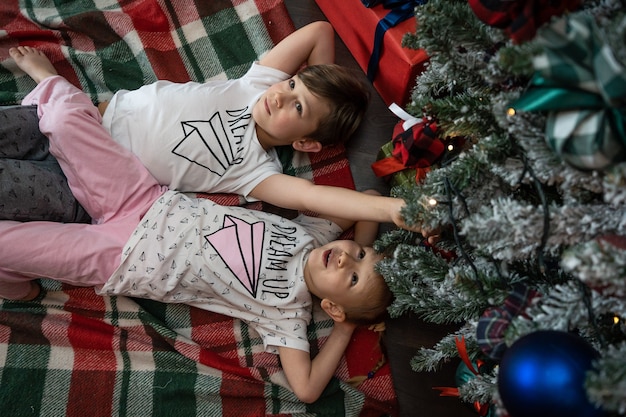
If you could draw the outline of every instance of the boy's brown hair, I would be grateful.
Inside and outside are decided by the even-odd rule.
[[[308,66],[300,70],[297,75],[310,92],[321,99],[326,100],[330,107],[330,113],[328,117],[322,120],[316,131],[309,135],[308,138],[318,141],[324,146],[343,143],[351,137],[360,125],[369,104],[370,96],[368,85],[362,79],[361,74],[336,64]]]

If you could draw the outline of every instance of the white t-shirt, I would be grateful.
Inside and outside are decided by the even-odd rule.
[[[267,351],[277,353],[276,346],[282,346],[309,351],[306,328],[311,318],[311,296],[304,281],[303,268],[311,250],[338,238],[341,233],[339,226],[327,220],[301,215],[292,221],[266,212],[216,204],[208,199],[191,198],[182,193],[167,190],[153,205],[144,217],[123,249],[121,265],[98,292],[102,294],[147,298],[168,303],[183,303],[244,320],[260,334]]]
[[[251,109],[262,94],[272,85],[289,78],[290,74],[254,63],[242,78],[224,81],[174,83],[167,81],[158,81],[133,91],[121,90],[113,96],[103,117],[103,125],[111,134],[114,140],[132,151],[162,185],[167,185],[170,189],[192,192],[226,192],[239,194],[246,197],[253,188],[270,175],[283,172],[274,148],[266,152],[258,141]]]

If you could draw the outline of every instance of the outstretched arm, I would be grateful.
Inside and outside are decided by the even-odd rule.
[[[308,352],[279,346],[279,354],[283,370],[292,389],[298,398],[305,403],[311,403],[318,399],[334,374],[341,358],[350,341],[356,325],[345,322],[336,322],[330,335],[324,343],[316,357],[312,361]]]
[[[353,221],[366,221],[382,223],[393,223],[402,228],[419,232],[419,227],[408,227],[405,223],[400,211],[404,204],[402,199],[369,194],[340,187],[316,185],[305,179],[295,177],[284,174],[277,174],[269,177],[256,186],[250,194],[253,197],[280,207],[303,211],[308,210],[319,213],[323,217],[328,218],[349,219]]]
[[[320,217],[330,220],[341,227],[344,231],[354,226],[354,241],[358,243],[362,246],[371,246],[377,237],[379,230],[379,222],[362,220],[360,221],[356,221],[349,219],[339,218],[327,215],[320,215]],[[375,190],[368,190],[361,192],[363,193],[376,196],[380,196],[381,194]]]
[[[335,52],[334,37],[334,31],[332,27],[328,22],[322,21],[318,21],[307,25],[290,34],[270,50],[259,62],[262,65],[278,69],[289,74],[295,74],[300,67],[305,63],[309,65],[326,64],[334,63]]]

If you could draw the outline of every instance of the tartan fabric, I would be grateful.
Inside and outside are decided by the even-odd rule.
[[[444,152],[444,143],[436,136],[436,123],[425,123],[412,126],[409,130],[403,131],[394,137],[393,141],[394,147],[393,155],[397,158],[406,166],[415,166],[421,168],[429,167],[435,163]]]
[[[4,301],[0,306],[0,414],[14,417],[29,416],[223,416],[376,416],[395,413],[389,369],[382,369],[375,377],[364,382],[358,391],[344,382],[349,376],[366,374],[381,357],[370,330],[362,329],[354,337],[365,342],[351,344],[352,355],[346,355],[337,372],[338,379],[333,380],[319,401],[310,405],[299,402],[292,392],[288,389],[276,355],[265,353],[259,336],[240,321],[187,306],[120,297],[99,297],[92,289],[67,286],[48,280],[42,280],[46,297],[30,303]],[[319,309],[315,314],[316,321],[308,328],[314,354],[331,331],[332,323]]]
[[[391,187],[410,186],[420,182],[431,168],[423,168],[407,167],[393,155],[394,147],[393,141],[389,141],[381,147],[377,155],[377,159],[372,165],[372,169],[375,175],[383,178],[389,183]]]
[[[42,49],[63,76],[90,95],[94,101],[108,100],[112,92],[122,89],[135,89],[144,84],[163,79],[179,82],[240,77],[249,67],[250,63],[293,29],[293,23],[281,17],[287,13],[281,1],[273,0],[187,0],[174,2],[162,0],[97,0],[93,2],[55,2],[51,0],[11,1],[0,3],[0,104],[17,104],[34,86],[34,82],[17,68],[8,55],[8,48],[24,44]]]
[[[539,32],[537,40],[544,48],[543,53],[534,59],[535,74],[527,91],[513,104],[514,108],[527,111],[548,111],[546,126],[546,139],[549,146],[570,165],[582,169],[604,169],[612,164],[626,161],[626,107],[623,100],[626,95],[626,68],[617,61],[610,48],[604,41],[592,17],[578,12],[556,21]]]
[[[123,297],[99,297],[89,288],[77,288],[42,279],[43,295],[31,303],[0,301],[0,413],[7,416],[211,416],[373,416],[397,415],[397,404],[388,363],[355,389],[345,381],[365,374],[376,367],[381,355],[376,332],[359,328],[322,398],[313,404],[300,403],[288,388],[277,357],[263,352],[259,335],[238,320],[183,305],[166,304]],[[35,85],[8,57],[8,47],[24,44],[41,48],[52,60],[59,73],[91,95],[94,102],[108,99],[113,92],[121,88],[133,89],[160,78],[179,82],[240,77],[252,62],[295,28],[281,0],[99,0],[75,2],[45,0],[1,1],[0,6],[0,104],[17,104]],[[287,172],[323,183],[355,188],[343,147],[336,147],[311,156],[280,151]],[[332,322],[322,311],[315,311],[309,330],[312,354],[317,352],[332,328]],[[238,196],[199,194],[226,204],[241,204]],[[250,207],[262,208],[258,202]]]
[[[445,144],[436,136],[436,122],[421,121],[405,129],[405,121],[399,121],[394,128],[391,141],[382,146],[377,156],[377,160],[371,165],[376,176],[388,178],[393,186],[406,185],[420,182],[433,165],[438,161],[445,151]]]
[[[540,295],[537,291],[523,284],[515,284],[511,291],[504,302],[502,306],[489,308],[482,315],[477,325],[477,341],[482,351],[488,356],[496,360],[500,360],[507,347],[505,341],[505,333],[512,320],[517,316],[524,313],[524,311],[531,303],[533,299]]]

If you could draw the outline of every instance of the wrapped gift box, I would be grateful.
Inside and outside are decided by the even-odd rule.
[[[428,58],[424,50],[415,50],[402,47],[401,42],[405,33],[414,33],[416,29],[416,21],[415,17],[410,18],[387,30],[384,36],[384,40],[378,68],[373,84],[387,105],[395,102],[402,106],[408,102],[418,74],[422,71]],[[377,23],[390,11],[381,5],[369,8],[364,6],[360,0],[316,0],[317,4],[363,70],[366,73],[373,47]]]

